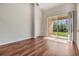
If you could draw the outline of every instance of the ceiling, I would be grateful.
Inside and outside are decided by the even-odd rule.
[[[39,3],[39,8],[43,9],[41,10],[46,10],[50,8],[54,7],[62,3]]]

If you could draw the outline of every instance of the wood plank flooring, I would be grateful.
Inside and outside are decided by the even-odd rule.
[[[13,43],[0,46],[0,56],[78,56],[79,54],[78,50],[76,46],[76,44],[72,44],[68,43],[57,42],[53,40],[46,39],[45,37],[39,37],[35,39],[31,38],[33,39],[30,39],[21,41]]]

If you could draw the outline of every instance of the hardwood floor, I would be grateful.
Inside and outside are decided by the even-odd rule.
[[[52,40],[49,40],[47,37],[47,39],[44,37],[39,37],[35,39],[33,39],[25,40],[13,43],[0,46],[0,55],[3,56],[78,56],[79,54],[78,50],[76,46],[77,45],[73,43],[73,44],[68,43],[64,43]]]

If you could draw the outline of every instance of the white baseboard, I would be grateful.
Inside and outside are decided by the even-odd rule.
[[[13,40],[8,42],[4,42],[0,43],[0,45],[3,45],[12,43],[24,40],[27,40],[34,37],[28,37],[26,38],[21,39],[23,38],[15,40]]]

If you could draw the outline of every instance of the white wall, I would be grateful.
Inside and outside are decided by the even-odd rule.
[[[31,12],[32,8],[31,10],[31,5],[27,3],[25,4],[9,4],[5,3],[7,4],[0,4],[0,45],[3,44],[9,43],[21,40],[29,38],[33,37],[32,36],[32,17],[30,16],[32,16]]]
[[[77,5],[77,29],[78,31],[79,29],[79,2]],[[79,49],[79,32],[77,31],[77,45]]]
[[[35,15],[34,20],[34,31],[35,29],[34,34],[35,37],[40,36],[41,28],[41,20],[42,12],[39,7],[40,6],[35,5],[35,9],[34,12],[35,10],[34,17]]]

